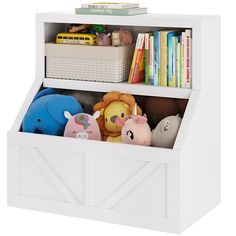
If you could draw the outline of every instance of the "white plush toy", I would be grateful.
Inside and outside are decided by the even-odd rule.
[[[174,143],[182,120],[182,118],[178,115],[174,116],[169,116],[160,121],[156,127],[152,132],[152,146],[158,147],[169,148],[173,148]]]

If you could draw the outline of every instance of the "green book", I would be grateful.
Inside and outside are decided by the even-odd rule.
[[[105,9],[81,8],[76,8],[75,10],[75,14],[86,15],[110,15],[127,16],[143,14],[146,14],[147,12],[147,8],[141,8],[123,9]]]
[[[182,88],[182,70],[183,72],[182,67],[182,63],[183,51],[182,38],[182,34],[180,37],[180,60],[179,58],[180,62],[180,75],[179,82],[180,80],[179,87]]]

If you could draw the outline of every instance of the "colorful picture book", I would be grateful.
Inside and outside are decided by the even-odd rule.
[[[143,33],[139,33],[137,40],[128,82],[131,83],[141,83],[143,80],[145,84],[157,86],[162,86],[186,88],[192,88],[192,70],[191,66],[192,54],[192,35],[191,30],[185,29],[187,30],[161,30],[153,32]]]
[[[130,72],[128,80],[129,83],[137,83],[141,81],[143,81],[144,77],[145,70],[144,61],[145,54],[144,50],[145,40],[144,34],[139,33],[137,37],[137,39],[134,54],[133,58]]]

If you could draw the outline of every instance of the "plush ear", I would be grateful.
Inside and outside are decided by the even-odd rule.
[[[67,120],[71,119],[72,115],[67,111],[64,111],[64,114],[65,118],[69,119]]]
[[[64,111],[66,110],[67,111],[72,115],[83,112],[83,110],[81,106],[74,97],[70,96],[62,95],[50,95],[52,96],[46,107],[46,109],[51,116],[54,120],[61,124],[65,124],[67,121],[67,120],[64,115]]]
[[[100,111],[96,111],[93,115],[93,118],[96,119],[100,117]],[[103,109],[104,111],[104,108]]]
[[[115,120],[115,123],[117,126],[124,127],[125,123],[125,121],[119,117],[118,116]]]

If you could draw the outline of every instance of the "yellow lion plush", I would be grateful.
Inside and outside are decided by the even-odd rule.
[[[103,96],[103,101],[98,103],[94,105],[94,112],[99,111],[100,111],[100,116],[97,120],[99,125],[102,136],[103,141],[117,142],[121,142],[121,127],[117,126],[115,122],[116,118],[119,117],[122,119],[132,114],[133,109],[135,105],[135,100],[133,96],[129,94],[126,94],[118,92],[109,92]],[[138,115],[142,115],[142,111],[140,107],[137,106],[137,111]]]

